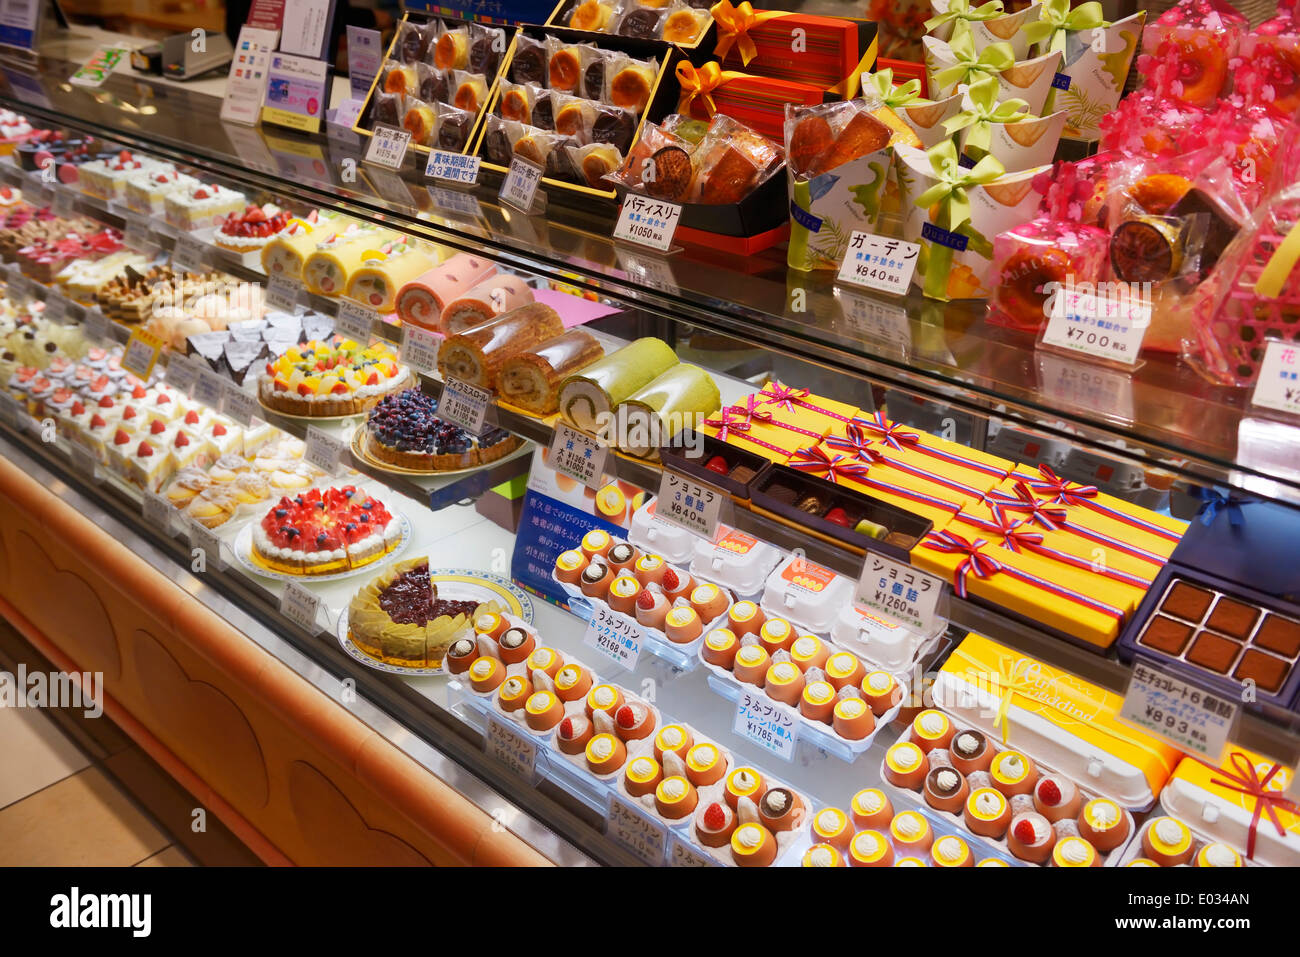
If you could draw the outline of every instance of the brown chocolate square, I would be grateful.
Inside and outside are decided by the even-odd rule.
[[[1238,680],[1253,679],[1257,687],[1264,691],[1275,692],[1281,688],[1290,669],[1290,665],[1287,661],[1248,647],[1232,676]]]
[[[1172,588],[1162,603],[1161,610],[1175,616],[1189,621],[1198,622],[1208,609],[1213,597],[1213,593],[1191,585],[1180,580]]]
[[[1219,674],[1227,674],[1242,646],[1233,640],[1208,632],[1203,632],[1197,636],[1186,657],[1188,661]]]
[[[1155,615],[1149,621],[1139,641],[1143,645],[1153,648],[1171,655],[1177,656],[1186,645],[1194,630],[1191,626],[1162,615]]]
[[[1205,626],[1219,632],[1243,640],[1247,638],[1260,614],[1259,608],[1225,597],[1220,597]]]
[[[1300,654],[1300,623],[1271,613],[1261,626],[1254,639],[1253,644],[1277,653],[1288,658],[1293,658]]]

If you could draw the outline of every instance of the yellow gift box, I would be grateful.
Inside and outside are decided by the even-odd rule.
[[[775,422],[813,433],[819,438],[823,438],[835,428],[853,419],[860,411],[857,407],[813,394],[806,389],[787,386],[779,382],[770,383],[760,392],[746,398],[745,405],[760,413],[770,413]]]
[[[704,421],[702,431],[730,444],[745,448],[778,463],[785,464],[796,449],[818,444],[835,425],[853,418],[860,411],[855,407],[811,394],[808,390],[771,383],[763,391],[749,395],[736,404],[725,407]]]
[[[970,632],[948,658],[936,679],[934,693],[937,705],[990,731],[1004,743],[1017,747],[1109,795],[1131,808],[1149,807],[1179,763],[1180,751],[1118,720],[1123,697],[978,634]]]

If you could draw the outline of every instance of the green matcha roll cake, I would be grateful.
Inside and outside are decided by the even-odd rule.
[[[559,392],[559,413],[568,424],[592,435],[599,435],[605,431],[617,406],[678,362],[674,350],[663,341],[655,338],[641,338],[564,379]]]
[[[660,447],[668,442],[684,428],[696,429],[701,421],[720,407],[720,395],[716,384],[709,374],[697,366],[686,363],[679,363],[657,377],[618,406],[616,410],[617,434],[606,437],[610,442],[628,454],[643,458],[658,459]]]

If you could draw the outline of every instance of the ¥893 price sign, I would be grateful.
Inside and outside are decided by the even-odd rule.
[[[721,490],[696,482],[670,470],[664,469],[655,506],[655,516],[712,541],[716,539],[721,507],[728,496]]]
[[[1240,704],[1219,692],[1212,692],[1161,671],[1140,659],[1134,665],[1119,717],[1128,723],[1159,736],[1186,753],[1200,755],[1214,762],[1219,761],[1235,726]]]

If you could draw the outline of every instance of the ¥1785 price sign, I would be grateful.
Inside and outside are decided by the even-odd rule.
[[[609,449],[597,439],[562,423],[557,422],[549,456],[550,464],[557,472],[568,476],[588,487],[594,489],[601,488]]]
[[[771,699],[754,695],[742,691],[737,703],[737,709],[732,728],[737,734],[754,742],[768,752],[786,761],[792,761],[797,742],[798,726],[789,712],[774,705]]]
[[[655,506],[655,516],[712,541],[716,538],[722,502],[728,498],[725,492],[664,469]]]
[[[860,231],[853,231],[838,276],[839,281],[899,295],[906,294],[918,261],[920,245]]]
[[[1220,691],[1210,691],[1159,670],[1140,659],[1135,663],[1119,716],[1122,720],[1164,739],[1183,752],[1200,755],[1215,763],[1219,761],[1235,726],[1240,704]]]
[[[944,583],[941,579],[874,552],[868,551],[855,595],[855,602],[924,635],[931,635],[938,627],[937,613],[939,600],[943,593]]]

